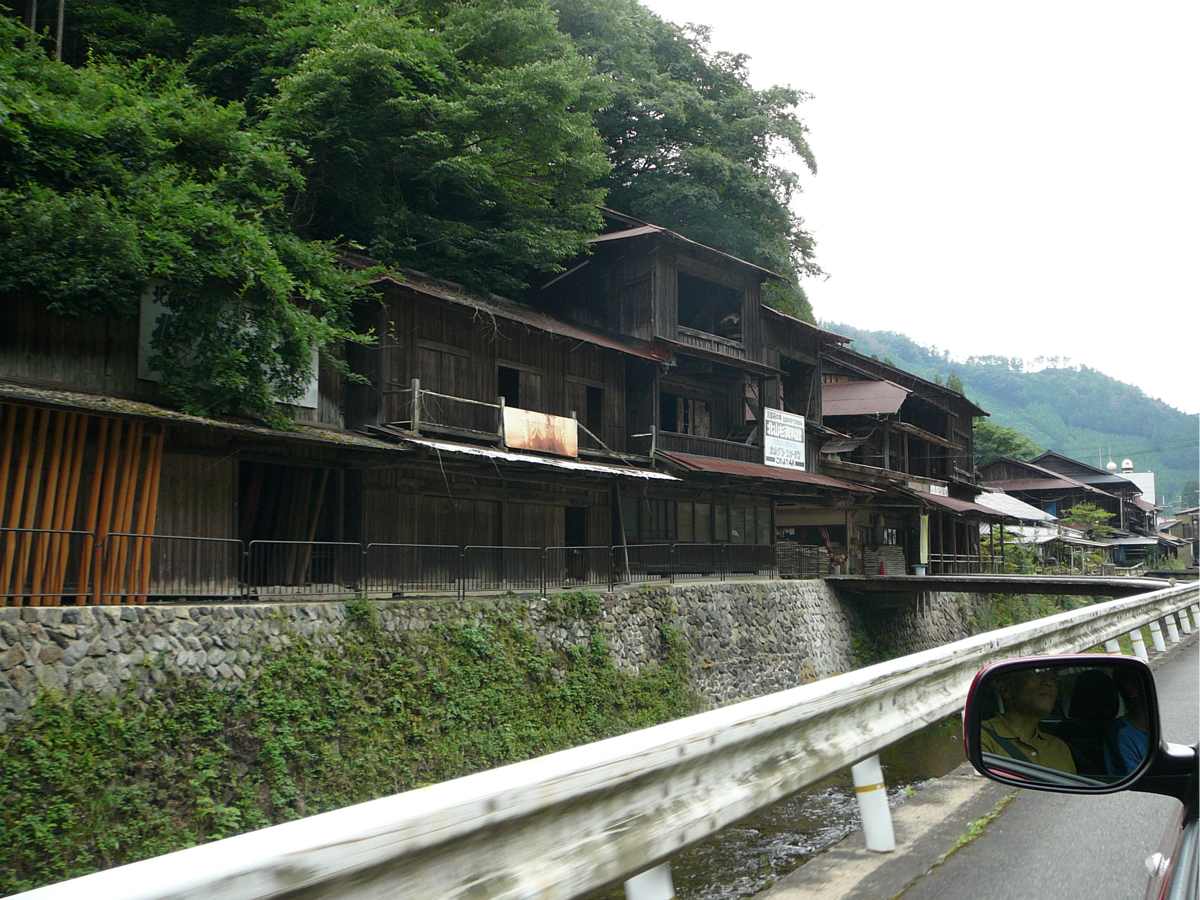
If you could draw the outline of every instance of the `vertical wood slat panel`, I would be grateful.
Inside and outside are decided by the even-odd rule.
[[[96,539],[101,548],[105,545],[110,526],[114,502],[114,489],[123,436],[122,421],[115,419],[111,423],[110,445],[100,490],[101,494],[99,516],[96,526]],[[103,591],[104,572],[98,561],[93,576],[93,604],[98,605],[104,602]]]
[[[142,502],[138,528],[139,535],[151,535],[155,532],[161,475],[163,450],[165,433],[161,431],[152,437],[151,452],[145,491]],[[134,602],[145,603],[149,593],[153,547],[152,539],[148,537],[140,537],[138,541],[140,561],[135,570],[137,581],[137,595]]]
[[[41,475],[45,457],[46,439],[52,413],[48,410],[40,410],[38,418],[37,435],[33,451],[33,459],[29,469],[29,487],[26,493],[25,509],[22,519],[22,529],[33,529],[36,522],[37,504],[41,489],[42,479]],[[26,531],[21,538],[14,589],[18,593],[23,591],[33,548],[32,532]]]
[[[63,482],[64,471],[69,462],[66,458],[73,446],[75,415],[67,412],[54,412],[55,424],[53,444],[48,469],[44,475],[46,483],[46,494],[41,512],[38,540],[30,603],[34,605],[42,605],[49,602],[49,597],[42,594],[41,590],[46,581],[48,563],[52,556],[57,557],[57,536],[45,532],[59,527],[62,504],[65,500],[66,486]]]
[[[91,483],[84,515],[83,530],[88,533],[83,542],[83,552],[80,564],[79,597],[92,596],[90,579],[94,576],[99,578],[99,572],[93,572],[93,561],[96,548],[96,537],[102,482],[105,469],[110,435],[110,431],[115,429],[117,421],[102,417],[98,421],[97,454],[92,466]]]
[[[80,414],[76,434],[75,450],[73,458],[67,496],[64,506],[63,529],[74,530],[76,525],[77,505],[91,416]],[[53,591],[61,603],[67,575],[72,547],[73,535],[64,535],[60,542],[58,558],[54,568],[56,574],[53,584]],[[86,590],[81,582],[76,588],[81,594]],[[80,559],[76,565],[82,568]]]
[[[121,490],[113,520],[113,532],[129,533],[132,529],[133,499],[136,495],[142,461],[142,446],[145,427],[141,422],[134,422],[125,460],[124,477],[121,481]],[[109,593],[109,604],[122,604],[126,603],[127,571],[125,567],[130,547],[130,539],[122,538],[116,542],[116,551],[109,560],[106,570],[107,576],[122,588],[118,594]]]

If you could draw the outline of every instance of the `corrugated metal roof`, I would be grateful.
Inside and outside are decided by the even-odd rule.
[[[668,362],[674,357],[669,350],[636,340],[609,335],[557,318],[537,309],[491,294],[472,292],[457,284],[411,270],[397,269],[399,277],[386,273],[373,279],[372,283],[384,283],[474,309],[546,332],[592,344],[633,356],[660,363]],[[365,267],[369,264],[367,258],[346,256],[345,260],[352,266]]]
[[[1004,513],[982,506],[976,503],[955,498],[921,492],[908,492],[923,501],[943,508],[958,515],[970,515],[999,520],[1015,518]]]
[[[1030,522],[1054,522],[1057,518],[1049,513],[1008,494],[1000,492],[983,492],[976,497],[974,503],[1009,515],[1015,518]]]
[[[118,415],[159,421],[167,425],[197,426],[226,432],[285,441],[299,440],[346,449],[360,449],[380,451],[402,452],[402,447],[355,432],[316,427],[296,423],[289,431],[266,426],[192,415],[145,402],[118,397],[46,388],[38,388],[0,381],[0,399],[28,402],[37,405],[66,408],[102,415]]]
[[[881,381],[854,381],[822,385],[822,412],[825,417],[882,414],[895,414],[911,391],[891,382]]]
[[[1092,491],[1096,490],[1071,479],[1046,477],[1046,478],[1011,479],[985,482],[986,486],[1005,491],[1067,490],[1082,489]]]
[[[865,486],[818,474],[752,463],[670,451],[657,450],[658,455],[684,469],[740,477],[785,481],[861,493],[876,493],[875,489]]]
[[[408,444],[449,453],[472,456],[513,463],[542,465],[561,469],[619,477],[639,478],[648,480],[679,481],[675,476],[653,470],[596,463],[590,463],[472,445],[398,435]]]

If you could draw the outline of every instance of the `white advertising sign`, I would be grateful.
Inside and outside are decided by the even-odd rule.
[[[803,471],[806,470],[805,446],[805,416],[789,413],[779,409],[764,408],[764,461],[766,465]]]

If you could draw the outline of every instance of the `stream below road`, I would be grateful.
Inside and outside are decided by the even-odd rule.
[[[669,861],[678,900],[735,900],[753,896],[860,827],[859,814],[848,769],[812,785],[724,829],[708,839],[677,854]],[[957,714],[929,726],[880,753],[891,804],[901,803],[929,780],[945,775],[963,762],[960,718]],[[589,900],[623,900],[624,890],[619,886],[593,894]]]

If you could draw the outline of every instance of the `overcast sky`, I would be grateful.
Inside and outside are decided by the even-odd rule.
[[[710,24],[715,48],[747,53],[755,85],[789,84],[814,95],[801,109],[819,165],[795,205],[818,242],[818,260],[830,278],[806,284],[818,319],[904,333],[921,343],[947,349],[954,356],[1063,357],[1101,370],[1191,413],[1200,409],[1197,349],[1200,330],[1200,104],[1199,1],[1115,3],[1108,0],[1048,0],[1006,3],[713,0],[642,0],[670,21]]]

